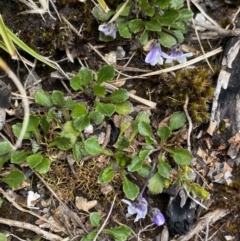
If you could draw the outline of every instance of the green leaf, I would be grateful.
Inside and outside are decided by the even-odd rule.
[[[96,6],[94,6],[93,10],[92,8],[92,13],[95,18],[100,21],[104,22],[108,20],[114,13],[114,11],[108,11],[107,13],[98,5]]]
[[[79,71],[77,75],[70,79],[70,85],[75,91],[79,90],[83,90],[89,83],[89,82],[93,80],[93,76],[92,71],[85,67],[82,67]]]
[[[46,119],[49,123],[53,121],[54,120],[55,120],[59,121],[60,119],[55,110],[55,108],[51,108],[48,112],[46,118]]]
[[[82,237],[80,241],[93,241],[96,235],[96,232],[89,232],[91,233],[86,234]]]
[[[35,97],[35,102],[43,106],[48,107],[52,106],[53,104],[52,99],[49,93],[45,91],[41,90],[42,91],[37,91],[35,94],[34,99]]]
[[[112,102],[113,103],[119,103],[123,102],[129,98],[129,92],[128,94],[127,90],[123,89],[118,89],[116,90],[108,96],[104,98],[104,100],[108,100]]]
[[[130,101],[127,100],[127,101],[120,103],[115,103],[115,111],[120,115],[126,115],[132,113],[134,109],[133,106]]]
[[[12,128],[14,135],[18,138],[19,138],[21,130],[22,130],[22,123],[18,123],[14,125],[13,124]],[[26,131],[24,135],[23,139],[30,139],[31,137],[31,133]]]
[[[35,168],[40,162],[41,164],[41,162],[43,158],[42,154],[39,152],[35,154],[33,154],[27,157],[27,162],[31,168]]]
[[[136,19],[129,21],[129,25],[128,25],[130,30],[132,33],[136,33],[140,32],[143,28],[144,26],[144,22],[140,19]]]
[[[146,12],[147,16],[152,17],[154,16],[155,12],[155,8],[153,7],[149,7],[151,8],[148,8]]]
[[[12,145],[7,141],[3,141],[1,142],[0,143],[0,155],[6,154],[7,153],[11,151],[12,151]],[[2,168],[3,164],[9,160],[10,159],[10,155],[5,155],[7,156],[0,157],[0,171]]]
[[[79,137],[79,131],[78,131],[74,128],[73,123],[72,121],[68,121],[63,125],[62,132],[63,133],[70,133],[77,137],[78,135]],[[63,136],[63,134],[60,135]]]
[[[35,167],[34,169],[39,173],[41,174],[45,174],[49,171],[51,163],[50,159],[46,158],[48,157],[43,157],[42,161],[36,166]]]
[[[161,31],[161,24],[159,20],[157,19],[152,19],[149,21],[145,22],[145,26],[146,30],[153,31]]]
[[[123,115],[125,116],[122,116],[120,124],[120,130],[119,137],[121,137],[124,132],[132,125],[132,117],[128,115]]]
[[[76,104],[73,108],[71,115],[73,118],[79,118],[84,116],[88,113],[87,112],[85,105],[81,104]]]
[[[147,178],[150,172],[151,168],[149,165],[145,164],[143,164],[141,169],[137,171],[139,175],[145,178]]]
[[[158,172],[161,176],[165,178],[169,178],[171,169],[172,169],[170,165],[167,162],[166,163],[160,155],[159,160],[158,166],[157,169],[158,167]]]
[[[64,103],[64,97],[63,92],[56,90],[54,90],[52,94],[52,99],[53,103],[61,107],[63,107]]]
[[[96,111],[103,115],[110,116],[108,117],[113,116],[111,115],[115,112],[116,106],[112,104],[107,104],[100,102],[98,102],[95,109]]]
[[[157,194],[162,193],[164,186],[164,178],[159,174],[161,173],[155,173],[150,179],[148,184],[148,188],[151,193],[153,194]]]
[[[158,6],[158,7],[162,9],[167,8],[170,4],[170,0],[157,0],[153,2],[155,3],[154,4]]]
[[[114,66],[110,65],[107,65],[100,67],[97,73],[97,84],[102,84],[103,82],[107,82],[113,80],[115,73],[115,71]]]
[[[176,130],[181,128],[182,127],[183,127],[186,122],[186,116],[184,112],[178,111],[180,112],[176,112],[171,115],[170,119],[169,126],[171,129],[172,130]]]
[[[11,188],[15,188],[21,185],[26,179],[25,175],[19,170],[17,169],[15,169],[11,171],[6,177],[2,178],[3,181],[8,184]]]
[[[174,9],[179,9],[183,7],[184,3],[184,0],[171,0],[171,7],[176,8]]]
[[[50,126],[50,125],[48,121],[47,122],[47,117],[46,116],[42,116],[40,121],[40,125],[45,135],[49,130]]]
[[[118,23],[117,26],[119,33],[121,36],[121,37],[126,38],[131,38],[132,36],[131,32],[130,32],[127,24],[125,23]]]
[[[111,164],[105,168],[100,174],[98,177],[98,181],[97,182],[101,184],[107,183],[111,181],[114,177],[114,173],[112,164]]]
[[[76,161],[80,161],[81,160],[83,156],[81,150],[81,145],[79,143],[75,143],[72,149],[73,153],[73,156]]]
[[[151,145],[155,143],[156,144],[157,144],[156,140],[153,138],[149,136],[145,136],[145,138],[146,144],[150,146]]]
[[[150,123],[150,120],[148,115],[147,112],[143,111],[144,112],[140,112],[137,116],[133,124],[133,129],[132,133],[130,137],[130,142],[132,141],[137,134],[138,132],[138,124],[142,121],[148,123]]]
[[[172,156],[175,162],[180,165],[189,165],[191,162],[192,158],[193,158],[191,154],[188,150],[184,149],[180,148],[182,149],[175,149],[165,148],[165,150],[169,152]]]
[[[116,228],[108,229],[103,229],[103,233],[109,234],[109,235],[113,236],[115,241],[123,241],[127,240],[127,239],[131,234],[132,230],[128,227],[124,225],[121,226]]]
[[[51,143],[49,143],[48,147],[51,147],[56,146],[61,150],[67,150],[71,149],[74,143],[73,144],[70,137],[61,136],[58,136],[60,137],[56,137]],[[77,138],[74,135],[69,133],[69,136],[73,137],[71,138]]]
[[[115,155],[116,162],[120,167],[124,167],[128,166],[131,162],[132,158],[126,155],[122,152],[117,152]]]
[[[185,21],[190,20],[193,16],[193,12],[187,9],[184,9],[180,10],[180,15],[178,19],[178,21]]]
[[[2,233],[0,233],[0,241],[7,241],[7,237]]]
[[[135,184],[129,180],[128,179],[124,174],[123,176],[123,190],[125,194],[128,199],[133,200],[136,198],[139,193],[139,187]]]
[[[101,214],[100,216],[99,212],[94,212],[90,213],[90,221],[92,225],[92,226],[99,227],[101,218]]]
[[[31,152],[29,151],[15,151],[17,152],[13,152],[11,155],[11,163],[18,164],[26,161],[28,156],[29,156]]]
[[[73,124],[77,131],[78,130],[80,132],[84,130],[86,127],[90,125],[90,120],[88,116],[89,115],[86,115],[80,118],[76,118],[73,123]]]
[[[96,137],[91,137],[85,141],[84,142],[84,146],[87,152],[91,155],[97,155],[101,153],[103,153],[107,155],[111,154],[110,152],[102,148],[99,143]]]
[[[182,32],[183,31],[176,30],[172,30],[172,32],[177,38],[180,43],[182,43],[184,40],[184,36]]]
[[[144,30],[143,34],[140,36],[139,41],[142,45],[145,45],[148,41],[148,36],[149,38],[148,33],[148,31],[146,30]]]
[[[138,124],[138,130],[141,135],[151,137],[152,135],[152,130],[150,124],[143,121],[140,121]]]
[[[140,160],[145,161],[143,160],[147,160],[146,159],[150,154],[153,150],[142,150],[139,152],[139,156]]]
[[[179,15],[180,15],[178,11],[174,9],[167,9],[169,10],[165,10],[163,15],[158,18],[162,25],[168,25],[172,24],[178,19]]]
[[[130,11],[130,6],[131,5],[127,4],[122,12],[121,12],[120,16],[124,16],[127,17],[129,15]],[[116,11],[117,13],[118,11],[122,6],[124,3],[121,3],[121,4],[117,6]]]
[[[128,171],[132,172],[141,170],[142,166],[143,160],[142,160],[137,156],[136,156],[132,158],[132,162],[131,162],[129,166],[128,164]]]
[[[101,124],[102,123],[104,119],[104,115],[96,111],[93,111],[89,113],[89,117],[92,122],[97,125]]]
[[[65,107],[70,110],[73,110],[74,107],[76,103],[75,104],[75,100],[74,102],[70,97],[68,97],[65,102]]]
[[[149,4],[148,0],[138,0],[139,6],[142,11],[144,11],[148,9],[149,8]]]
[[[27,131],[35,133],[37,132],[38,134],[38,127],[40,122],[40,118],[36,116],[32,115],[30,115],[28,124],[27,129]]]
[[[119,138],[118,139],[115,145],[118,150],[122,150],[129,147],[130,146],[130,142],[128,138],[126,136],[122,136]]]
[[[164,125],[165,126],[161,126],[157,132],[157,134],[161,139],[161,144],[163,145],[168,138],[172,135],[172,131],[171,130],[168,126]]]
[[[170,26],[172,30],[173,29],[180,30],[182,32],[180,33],[185,33],[189,32],[186,30],[188,29],[186,23],[183,21],[177,21],[173,24],[169,25],[169,28]],[[177,38],[179,37],[177,36],[176,36]]]
[[[177,43],[175,38],[169,34],[163,32],[159,32],[160,38],[160,43],[165,47],[170,48],[175,45],[177,44],[175,43]]]
[[[69,132],[66,130],[67,131],[62,131],[60,134],[61,137],[64,137],[69,139],[70,140],[68,144],[70,147],[71,148],[72,148],[76,141],[77,137],[78,136],[73,133]]]
[[[92,86],[94,94],[99,97],[104,97],[106,93],[106,88],[105,87],[98,84],[94,84],[96,85],[93,85],[93,88]]]

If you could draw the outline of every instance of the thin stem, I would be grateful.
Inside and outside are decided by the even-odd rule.
[[[160,152],[160,150],[157,150],[153,155],[153,162],[152,167],[149,173],[145,183],[144,184],[143,189],[142,187],[141,191],[138,196],[137,199],[141,199],[144,192],[147,186],[150,179],[151,178],[154,171],[156,167],[158,161],[158,157]]]

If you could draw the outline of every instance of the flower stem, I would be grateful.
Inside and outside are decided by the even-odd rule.
[[[160,153],[160,150],[158,150],[154,152],[153,155],[153,163],[150,171],[147,178],[145,183],[144,184],[143,189],[142,187],[141,191],[138,196],[137,199],[142,198],[142,196],[147,186],[150,179],[151,178],[154,171],[156,167],[158,161],[158,157]]]

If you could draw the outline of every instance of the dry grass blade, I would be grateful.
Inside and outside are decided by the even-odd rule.
[[[136,76],[132,76],[131,78],[127,78],[119,79],[119,81],[120,81],[137,78],[142,78],[151,76],[158,75],[162,73],[166,73],[180,69],[187,67],[206,59],[207,58],[211,57],[221,52],[222,52],[222,48],[220,47],[216,49],[205,54],[195,58],[195,59],[190,60],[187,62],[183,64],[179,64],[175,66],[164,69],[158,70],[159,71],[154,71],[149,73]]]
[[[0,66],[12,80],[16,86],[20,93],[23,97],[22,98],[24,109],[24,119],[22,124],[22,128],[18,139],[16,143],[15,143],[13,147],[13,151],[17,150],[18,148],[21,144],[28,126],[30,112],[29,109],[29,103],[26,94],[25,90],[21,83],[17,77],[11,70],[4,61],[0,58]],[[10,154],[8,153],[7,153],[5,154]]]

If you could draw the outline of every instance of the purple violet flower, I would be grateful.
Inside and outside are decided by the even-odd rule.
[[[99,24],[98,30],[104,34],[105,36],[109,36],[113,38],[114,40],[116,37],[117,28],[116,25],[113,23],[104,23],[100,25]]]
[[[187,62],[187,57],[191,57],[192,55],[192,53],[186,53],[184,54],[182,50],[182,46],[179,44],[176,45],[172,47],[170,57],[169,55],[166,59],[166,63],[170,63],[174,60],[178,61],[181,65],[182,64]]]
[[[157,225],[158,226],[160,226],[164,224],[165,223],[165,219],[163,215],[158,208],[151,208],[149,215],[151,217],[151,221]]]
[[[169,56],[161,50],[161,47],[159,42],[153,42],[150,46],[150,50],[145,59],[145,62],[151,64],[152,66],[156,66],[154,65],[158,64],[162,65],[163,63],[163,57],[166,58],[170,57]]]
[[[147,213],[147,206],[148,204],[145,198],[141,197],[142,198],[138,198],[133,202],[131,202],[127,200],[124,199],[120,200],[128,205],[128,210],[127,217],[134,215],[132,214],[137,214],[136,218],[135,218],[134,222],[136,222],[140,219],[145,217]]]

